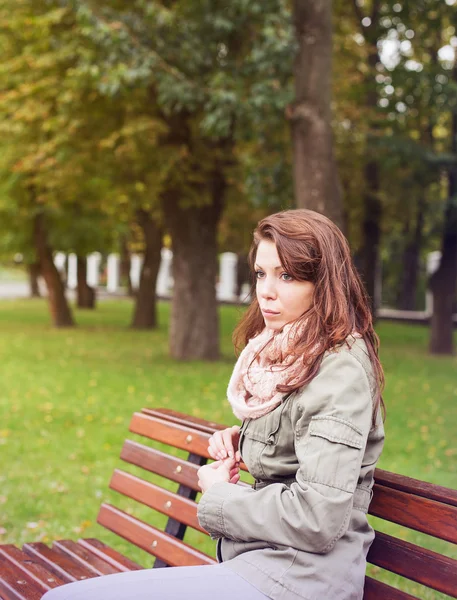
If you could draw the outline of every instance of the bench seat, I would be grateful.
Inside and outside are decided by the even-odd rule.
[[[12,545],[0,545],[0,599],[5,600],[39,600],[45,592],[53,588],[64,584],[97,576],[141,569],[142,567],[100,541],[92,538],[77,541],[63,540],[54,542],[52,548],[41,542],[25,544],[21,550]]]

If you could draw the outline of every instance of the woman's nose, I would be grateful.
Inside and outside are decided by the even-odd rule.
[[[276,298],[276,288],[275,284],[273,280],[269,278],[265,278],[265,279],[261,281],[260,288],[260,293],[263,299],[272,299]]]

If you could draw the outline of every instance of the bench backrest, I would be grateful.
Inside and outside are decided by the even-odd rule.
[[[131,432],[187,452],[185,459],[131,440],[126,440],[120,457],[127,462],[159,475],[177,484],[177,491],[173,492],[119,469],[115,470],[110,483],[111,488],[168,516],[165,532],[107,503],[102,504],[98,518],[100,524],[156,557],[154,567],[214,564],[214,559],[182,541],[187,527],[204,532],[197,521],[197,469],[209,459],[207,449],[209,436],[225,426],[165,409],[144,409],[133,415],[130,427]],[[452,543],[457,545],[457,491],[386,472],[378,469],[375,475],[374,495],[370,507],[370,514]],[[376,532],[376,537],[369,552],[368,561],[374,565],[457,599],[457,560],[453,559],[382,532]],[[366,577],[364,600],[407,600],[415,597],[370,577]]]

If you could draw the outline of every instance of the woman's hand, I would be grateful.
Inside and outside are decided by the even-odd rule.
[[[216,483],[225,482],[236,484],[239,480],[239,463],[236,462],[235,458],[228,458],[222,461],[220,460],[210,464],[202,466],[198,471],[198,484],[204,494],[210,487]]]
[[[238,446],[240,435],[240,427],[236,425],[229,428],[214,433],[209,439],[209,444],[208,451],[211,457],[216,460],[224,460],[227,458],[234,458],[236,462],[240,463],[241,457]]]

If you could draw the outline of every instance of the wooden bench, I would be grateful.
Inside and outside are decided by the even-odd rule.
[[[156,557],[154,567],[211,564],[215,562],[214,558],[182,541],[187,527],[202,531],[196,518],[197,469],[208,460],[207,441],[211,434],[224,426],[165,409],[154,410],[145,409],[133,415],[130,427],[131,432],[185,451],[187,458],[181,458],[150,446],[149,442],[125,441],[121,454],[124,461],[175,482],[178,490],[174,493],[120,469],[114,471],[110,484],[110,488],[168,516],[164,532],[107,503],[102,504],[98,517],[98,523]],[[4,600],[38,600],[47,590],[67,582],[118,572],[143,568],[97,539],[83,539],[76,542],[68,540],[54,542],[51,548],[42,543],[25,544],[21,550],[12,545],[0,545],[0,597]],[[370,514],[455,544],[457,540],[457,491],[387,472],[378,469]],[[369,553],[369,563],[457,599],[457,560],[445,556],[379,531]],[[415,597],[370,577],[366,577],[364,600],[407,600]]]

